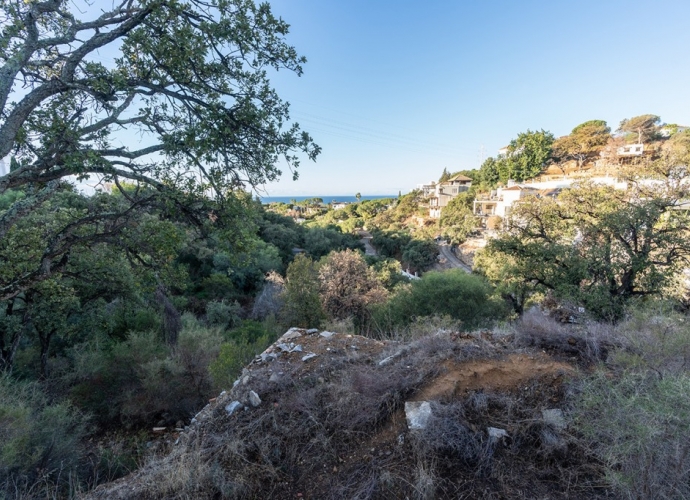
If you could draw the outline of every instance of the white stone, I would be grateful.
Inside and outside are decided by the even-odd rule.
[[[302,352],[302,349],[303,350],[301,345],[296,345],[293,343],[280,343],[276,345],[276,346],[284,352],[290,353],[291,352]]]
[[[333,337],[332,336],[336,334],[334,332],[324,331],[320,333],[321,338],[322,337],[327,338]]]
[[[296,338],[303,336],[302,335],[301,329],[297,328],[291,328],[280,338],[283,340],[290,340]]]
[[[315,328],[313,328],[308,330],[307,329],[307,334],[313,334],[318,332],[319,330]]]
[[[314,353],[310,353],[302,357],[302,361],[305,362],[317,356],[318,355]]]
[[[420,430],[425,429],[432,414],[432,409],[430,403],[427,401],[422,401],[420,402],[405,402],[405,411],[408,427],[411,430]]]
[[[508,432],[504,429],[496,428],[492,427],[488,427],[487,430],[490,440],[495,441],[501,440],[501,439],[509,437]]]
[[[254,407],[258,407],[261,403],[262,402],[260,398],[256,392],[252,390],[252,391],[249,392],[249,401]]]
[[[273,383],[280,381],[281,378],[279,374],[278,373],[274,373],[270,376],[269,381],[270,382],[275,382]]]
[[[238,401],[234,401],[225,406],[225,409],[228,414],[228,415],[232,415],[236,410],[242,406],[242,404]]]
[[[274,353],[269,353],[265,352],[260,355],[261,361],[265,362],[267,361],[271,361],[278,358],[278,354]]]

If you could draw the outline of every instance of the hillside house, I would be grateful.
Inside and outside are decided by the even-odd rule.
[[[659,130],[659,135],[665,138],[668,138],[677,133],[681,133],[689,129],[690,127],[674,124],[663,125]]]
[[[347,202],[339,202],[335,200],[331,202],[331,206],[333,210],[338,210],[343,209],[351,203]]]
[[[642,156],[644,153],[644,144],[630,144],[622,146],[617,149],[617,153],[619,157],[625,157]]]
[[[454,198],[460,193],[468,191],[471,186],[472,179],[461,174],[452,177],[447,181],[435,185],[435,190],[429,199],[429,217],[434,218],[440,218],[442,209]]]
[[[500,188],[490,193],[477,196],[473,203],[473,213],[478,216],[482,217],[497,216],[504,218],[509,214],[514,203],[528,196],[534,196],[539,195],[540,190],[530,187],[515,185],[507,188]]]
[[[429,182],[431,183],[425,184],[419,184],[418,187],[424,197],[428,197],[435,193],[436,189],[436,182],[434,181]]]

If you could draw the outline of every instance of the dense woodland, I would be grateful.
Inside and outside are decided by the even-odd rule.
[[[437,220],[429,220],[425,197],[418,190],[396,199],[361,201],[340,210],[322,209],[317,201],[265,207],[251,197],[252,189],[280,176],[279,160],[297,177],[299,161],[316,159],[320,150],[309,135],[290,123],[288,107],[270,86],[268,75],[277,70],[301,73],[304,61],[285,40],[289,26],[249,0],[123,1],[83,22],[70,1],[5,2],[1,8],[0,54],[0,156],[11,159],[0,184],[0,497],[72,497],[138,468],[153,450],[151,427],[183,428],[208,399],[231,385],[246,364],[290,327],[323,328],[381,339],[411,340],[434,327],[466,331],[509,326],[534,305],[579,312],[578,320],[630,325],[633,309],[674,321],[670,327],[642,332],[610,378],[596,372],[585,385],[582,412],[596,412],[596,399],[610,393],[627,405],[628,386],[637,384],[651,400],[666,401],[688,388],[687,367],[673,356],[688,349],[686,269],[690,266],[688,227],[690,132],[662,125],[659,117],[646,115],[625,120],[614,135],[603,120],[588,121],[558,140],[546,131],[521,133],[509,145],[508,154],[487,160],[478,171],[462,171],[474,180],[471,190],[456,197]],[[605,150],[629,142],[648,144],[650,153],[630,163],[610,157],[630,188],[624,191],[583,182],[551,199],[535,197],[516,207],[498,235],[475,259],[475,273],[433,270],[438,254],[437,238],[457,245],[479,230],[470,206],[476,194],[508,181],[534,178],[551,166],[573,165],[582,172]],[[643,459],[621,462],[622,446],[615,440],[597,456],[610,468],[601,477],[620,492]],[[688,417],[660,404],[661,416],[645,405],[645,417],[674,422],[663,439],[672,439]],[[378,256],[365,256],[358,229],[370,230]],[[92,56],[103,47],[116,47],[118,56],[106,65]],[[147,146],[129,146],[134,133],[147,138]],[[687,492],[687,472],[681,472],[676,491]],[[423,276],[411,282],[399,272],[406,268]],[[598,429],[590,429],[585,439],[599,440]],[[83,192],[85,183],[98,183],[96,191]],[[690,447],[683,441],[677,451],[686,454]],[[661,367],[671,357],[673,369]]]

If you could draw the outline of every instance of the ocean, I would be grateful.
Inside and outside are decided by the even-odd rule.
[[[269,196],[264,197],[260,197],[262,204],[276,203],[280,202],[285,203],[299,202],[307,199],[316,198],[322,198],[324,203],[330,203],[334,201],[343,202],[356,202],[357,200],[356,196],[319,195],[315,195],[311,196],[277,196],[273,197]],[[360,200],[372,200],[388,198],[397,198],[397,195],[362,195]]]

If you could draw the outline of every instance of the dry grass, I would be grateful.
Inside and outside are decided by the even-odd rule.
[[[403,410],[404,404],[433,379],[442,375],[444,363],[489,362],[510,345],[497,345],[483,335],[470,335],[448,332],[422,337],[408,344],[390,343],[386,346],[359,336],[359,350],[333,348],[328,362],[284,362],[260,363],[251,367],[249,384],[239,384],[186,434],[170,455],[156,459],[127,483],[131,489],[125,495],[122,488],[104,488],[93,498],[294,498],[301,493],[304,498],[336,499],[453,498],[594,498],[600,492],[592,487],[590,457],[568,433],[542,422],[541,410],[561,403],[564,397],[562,378],[554,377],[500,393],[470,391],[432,403],[433,416],[426,431],[408,431]],[[260,394],[263,402],[258,409],[239,410],[229,416],[223,406],[233,399],[244,401],[250,389]],[[510,438],[496,441],[488,438],[488,426],[506,429]],[[280,369],[279,381],[268,380]],[[354,341],[343,336],[343,343]]]
[[[611,350],[622,345],[622,339],[613,326],[605,323],[590,322],[575,325],[561,322],[553,317],[544,313],[538,307],[528,310],[513,326],[515,346],[520,347],[534,347],[548,351],[554,355],[577,359],[580,363],[586,365],[606,360]]]

